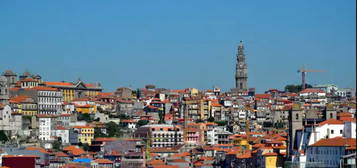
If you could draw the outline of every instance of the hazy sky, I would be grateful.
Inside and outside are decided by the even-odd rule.
[[[106,92],[121,86],[136,88],[142,87],[146,84],[154,84],[158,87],[173,88],[182,88],[193,87],[201,89],[207,89],[218,86],[225,90],[234,87],[235,58],[238,42],[243,39],[245,43],[249,77],[248,82],[249,87],[255,87],[260,92],[270,88],[282,89],[287,84],[299,84],[301,79],[297,71],[302,65],[307,68],[325,70],[323,73],[309,73],[306,81],[311,84],[335,83],[340,87],[355,87],[356,71],[356,0],[319,0],[277,1],[197,0],[145,0],[139,1],[99,0],[23,1],[0,1],[0,72],[9,69],[21,74],[25,70],[41,75],[46,81],[76,81],[79,77],[86,82],[101,82]]]

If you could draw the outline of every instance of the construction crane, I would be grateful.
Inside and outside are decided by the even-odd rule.
[[[302,81],[302,90],[304,90],[306,86],[306,78],[305,80],[306,76],[306,73],[309,72],[325,72],[322,70],[317,70],[305,69],[304,67],[300,69],[296,72],[301,73]]]

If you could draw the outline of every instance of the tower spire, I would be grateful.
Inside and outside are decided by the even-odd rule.
[[[236,88],[240,91],[244,91],[248,90],[247,87],[247,77],[248,79],[247,72],[247,65],[245,61],[244,45],[242,40],[241,40],[239,45],[238,46],[237,56],[236,73],[235,79],[236,81]]]

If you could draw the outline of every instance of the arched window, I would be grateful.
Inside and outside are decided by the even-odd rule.
[[[296,120],[299,120],[299,115],[300,114],[296,113]]]
[[[333,118],[333,113],[330,113],[330,118]]]

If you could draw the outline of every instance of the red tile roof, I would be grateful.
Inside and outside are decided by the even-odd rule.
[[[56,86],[73,86],[74,84],[73,83],[65,82],[43,82],[47,85]]]
[[[344,122],[339,120],[333,119],[329,119],[324,121],[320,123],[319,122],[319,126],[322,126],[327,124],[330,125],[343,125],[344,123]]]
[[[299,93],[325,93],[325,92],[319,89],[308,88],[304,90]]]
[[[356,146],[356,139],[354,138],[335,137],[335,138],[326,139],[322,139],[318,141],[315,144],[309,145],[312,146],[316,147],[323,146],[335,147],[342,146],[349,146],[351,147]]]
[[[96,159],[92,162],[95,162],[101,164],[112,164],[114,163],[110,160],[106,159]]]
[[[263,154],[263,156],[277,156],[277,153],[272,152],[268,152],[268,153]]]

